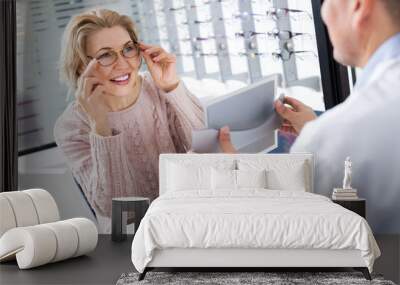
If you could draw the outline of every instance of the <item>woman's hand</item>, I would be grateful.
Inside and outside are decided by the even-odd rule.
[[[230,132],[230,130],[228,126],[225,126],[219,130],[218,138],[219,142],[219,145],[223,153],[237,153],[237,151],[233,145],[231,141]]]
[[[277,112],[283,119],[283,123],[280,129],[285,132],[288,132],[294,134],[299,134],[306,123],[313,120],[317,117],[315,113],[311,108],[297,100],[289,97],[285,97],[284,104],[278,99],[275,104],[275,108]],[[283,105],[288,103],[289,107]]]
[[[78,103],[83,109],[87,114],[89,118],[92,130],[98,134],[102,136],[112,136],[111,128],[109,127],[107,115],[110,110],[106,103],[104,98],[105,94],[105,90],[101,80],[95,76],[95,71],[98,65],[97,60],[93,58],[90,62],[78,80],[78,87],[75,95]]]
[[[169,92],[175,89],[178,85],[180,80],[177,74],[176,69],[176,59],[175,55],[166,52],[165,50],[158,46],[147,45],[140,42],[139,46],[141,50],[151,75],[157,87],[161,89],[165,92]]]

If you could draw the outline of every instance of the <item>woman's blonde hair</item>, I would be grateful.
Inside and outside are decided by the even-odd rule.
[[[130,36],[133,42],[138,42],[138,38],[134,23],[131,18],[125,15],[121,15],[115,11],[104,9],[97,10],[86,12],[75,16],[71,19],[64,32],[61,46],[60,67],[60,79],[68,84],[71,88],[77,88],[77,82],[82,69],[88,62],[86,54],[86,40],[89,35],[96,31],[106,28],[110,28],[116,26],[120,26],[126,29]]]

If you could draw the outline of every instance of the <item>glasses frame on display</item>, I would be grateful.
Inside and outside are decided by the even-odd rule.
[[[313,18],[307,11],[297,9],[281,8],[277,8],[273,7],[266,10],[266,16],[272,18],[276,20],[283,17],[290,17],[294,20],[299,20],[299,16],[300,17],[304,15],[310,20],[314,19]]]

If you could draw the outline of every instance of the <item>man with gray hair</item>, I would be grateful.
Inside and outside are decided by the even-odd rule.
[[[285,97],[283,105],[278,99],[275,106],[277,112],[283,119],[281,130],[299,135],[291,149],[291,152],[314,152],[316,164],[315,192],[329,196],[334,188],[340,186],[343,175],[342,170],[343,162],[349,155],[352,159],[353,165],[352,183],[359,195],[367,200],[367,219],[375,233],[400,233],[400,88],[400,0],[325,0],[322,9],[322,17],[327,26],[334,49],[334,56],[337,61],[345,65],[364,68],[358,80],[353,93],[345,102],[317,117],[312,109],[294,98]],[[220,130],[220,147],[226,153],[236,152],[230,140],[228,127]]]
[[[367,199],[367,219],[375,233],[400,233],[400,110],[400,0],[325,0],[322,9],[322,17],[327,26],[334,49],[334,58],[342,64],[363,68],[361,75],[358,79],[354,91],[346,101],[317,118],[311,108],[292,98],[286,98],[283,104],[276,102],[276,110],[284,120],[282,130],[300,134],[292,147],[291,152],[311,152],[315,154],[316,162],[316,193],[329,195],[333,188],[341,185],[343,160],[349,155],[353,160],[353,186],[358,189],[359,195]]]

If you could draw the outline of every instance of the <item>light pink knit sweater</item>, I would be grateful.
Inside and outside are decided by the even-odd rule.
[[[140,94],[135,104],[122,111],[109,113],[108,117],[110,125],[115,135],[108,137],[103,137],[91,132],[87,115],[78,106],[76,102],[72,102],[58,119],[56,123],[54,132],[56,142],[65,155],[74,176],[82,188],[89,202],[99,215],[111,217],[111,198],[123,196],[143,196],[153,199],[158,196],[158,161],[160,153],[183,153],[189,151],[191,144],[191,133],[192,129],[204,128],[204,114],[201,105],[197,99],[189,93],[181,81],[174,91],[166,93],[156,87],[150,74],[144,73]]]

